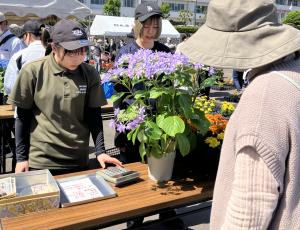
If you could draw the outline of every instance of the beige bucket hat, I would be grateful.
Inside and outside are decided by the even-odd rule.
[[[277,19],[276,8],[272,0],[211,0],[208,7],[206,23],[198,29],[198,31],[179,47],[179,51],[189,57],[191,61],[221,68],[247,69],[259,67],[268,64],[300,49],[300,31],[290,26],[279,24]]]

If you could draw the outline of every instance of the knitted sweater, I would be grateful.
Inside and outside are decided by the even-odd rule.
[[[275,72],[276,70],[292,79],[300,85],[300,60],[290,61],[275,65],[267,72],[259,75],[252,81],[245,91],[226,128],[217,177],[214,192],[210,226],[210,230],[219,230],[225,225],[224,229],[276,229],[289,230],[300,229],[300,111],[300,90]],[[235,227],[228,227],[228,222],[236,223]],[[265,224],[258,228],[254,224],[260,222]],[[235,207],[231,204],[235,199]],[[240,224],[247,222],[249,226]],[[246,187],[251,183],[251,188]],[[259,216],[262,212],[264,216]]]

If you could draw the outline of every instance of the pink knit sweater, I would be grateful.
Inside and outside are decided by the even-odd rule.
[[[210,226],[210,230],[228,229],[232,230],[239,229],[269,229],[296,230],[300,229],[300,90],[284,78],[278,75],[275,71],[285,75],[292,79],[300,85],[300,60],[295,61],[291,60],[274,66],[269,72],[257,76],[246,89],[239,103],[226,128],[214,193]]]

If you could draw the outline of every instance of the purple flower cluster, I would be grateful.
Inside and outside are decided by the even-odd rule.
[[[179,54],[174,54],[162,52],[154,52],[149,50],[140,49],[136,53],[132,54],[126,54],[121,57],[115,64],[115,69],[111,69],[106,73],[102,74],[101,77],[102,83],[107,82],[112,77],[127,76],[130,78],[140,78],[144,77],[150,79],[161,74],[169,75],[173,73],[182,67],[190,65],[189,60],[185,55]],[[128,68],[123,68],[125,66]]]
[[[210,67],[204,65],[200,63],[196,63],[195,65],[194,63],[194,69],[199,70],[209,71],[208,72],[208,76],[213,76],[216,72],[215,68],[210,66]]]
[[[136,129],[145,119],[146,115],[145,114],[145,107],[140,107],[137,112],[137,116],[133,119],[129,121],[124,122],[120,122],[118,119],[118,116],[120,112],[120,110],[119,108],[115,109],[114,114],[116,118],[116,120],[111,120],[109,126],[112,128],[116,129],[119,133],[124,133],[127,129],[128,131],[131,130]]]

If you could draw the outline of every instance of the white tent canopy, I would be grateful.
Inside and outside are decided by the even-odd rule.
[[[128,35],[131,31],[133,27],[134,23],[134,18],[132,17],[118,17],[112,16],[96,15],[95,19],[94,20],[90,29],[90,34],[92,35],[113,36],[124,36]],[[162,20],[162,32],[160,37],[180,38],[180,34],[171,23],[167,20]]]
[[[41,18],[45,18],[51,15],[55,15],[60,18],[66,18],[70,16],[73,16],[77,18],[82,19],[91,14],[91,10],[88,7],[76,0],[38,0],[40,1],[34,0],[0,0],[0,11],[5,14],[12,13],[20,17],[28,15],[35,15]]]

